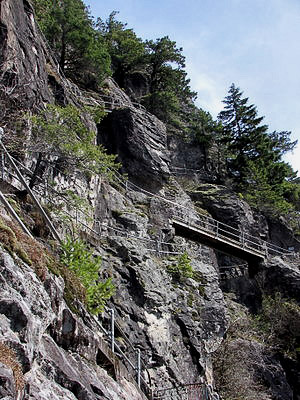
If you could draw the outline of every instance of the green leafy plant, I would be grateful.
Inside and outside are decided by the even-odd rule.
[[[97,314],[103,310],[105,303],[115,292],[115,287],[112,282],[112,278],[109,278],[102,282],[99,281],[99,273],[101,265],[101,258],[93,256],[92,251],[88,249],[85,243],[81,240],[77,239],[76,241],[68,238],[63,242],[62,247],[61,262],[74,272],[84,287],[86,292],[86,304],[89,311],[93,314]]]
[[[116,156],[107,154],[103,146],[96,144],[96,132],[91,131],[87,128],[82,119],[82,115],[83,111],[72,105],[62,107],[48,104],[45,109],[38,114],[30,117],[32,124],[32,128],[35,140],[31,150],[39,153],[39,163],[43,162],[47,162],[54,157],[64,161],[64,165],[71,171],[77,169],[86,173],[106,174],[109,178],[113,178],[113,171],[119,168],[119,164],[115,162]],[[99,120],[99,111],[93,112],[93,117]]]
[[[282,352],[291,357],[296,357],[300,344],[300,306],[293,300],[283,298],[280,293],[277,293],[273,296],[264,296],[263,298],[261,310],[255,319],[256,328],[262,332],[265,343],[273,349]]]
[[[77,83],[90,88],[97,88],[97,85],[101,84],[104,78],[110,75],[110,55],[108,54],[107,47],[103,40],[102,36],[94,28],[93,21],[89,14],[89,12],[82,0],[34,0],[33,3],[35,10],[37,20],[53,51],[59,63],[61,69],[66,75]]]
[[[188,252],[185,252],[177,258],[177,260],[176,264],[172,264],[167,266],[167,270],[175,281],[180,281],[184,278],[193,278],[194,274],[194,272],[190,262],[191,262],[191,260],[187,253]]]

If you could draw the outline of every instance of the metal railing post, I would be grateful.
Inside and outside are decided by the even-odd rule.
[[[3,130],[4,129],[0,128],[0,145],[2,148],[8,160],[15,172],[21,182],[32,199],[39,211],[42,215],[44,217],[45,221],[54,237],[56,239],[61,243],[61,239],[48,216],[44,210],[31,189],[27,183],[24,177],[17,166],[14,162],[2,141]]]
[[[5,162],[4,158],[5,156],[3,152],[1,152],[1,176],[3,181],[4,179],[4,168]]]
[[[101,225],[99,220],[96,220],[96,222],[95,227],[98,234],[101,235]]]
[[[268,252],[268,246],[266,241],[265,241],[263,246],[264,248],[265,256],[267,259],[269,255]]]
[[[219,235],[219,221],[217,221],[216,230],[216,237],[220,236]]]
[[[137,349],[137,382],[139,389],[141,386],[141,353],[140,349]]]
[[[111,350],[114,354],[115,348],[115,317],[114,310],[112,309],[110,309],[111,317],[111,329],[110,333],[111,345]]]

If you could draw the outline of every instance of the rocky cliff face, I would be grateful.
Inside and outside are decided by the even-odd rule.
[[[299,244],[284,226],[266,220],[226,187],[217,185],[219,177],[214,149],[207,155],[203,149],[169,134],[161,121],[133,103],[112,81],[108,81],[105,101],[112,110],[98,126],[98,143],[104,144],[109,151],[117,154],[130,181],[118,181],[112,184],[103,179],[89,180],[77,177],[77,182],[93,208],[95,221],[89,223],[94,232],[79,226],[79,231],[102,257],[103,277],[112,276],[117,291],[107,305],[115,314],[116,354],[112,353],[109,337],[103,330],[110,331],[110,313],[104,312],[96,322],[79,303],[76,312],[65,301],[63,279],[47,270],[39,277],[26,260],[15,251],[8,253],[5,238],[7,215],[3,212],[4,223],[0,228],[2,247],[0,258],[0,321],[0,342],[13,349],[22,368],[25,385],[16,385],[16,372],[0,354],[0,393],[3,398],[46,399],[145,399],[146,387],[156,389],[203,383],[214,386],[213,354],[219,349],[229,326],[229,307],[223,292],[234,292],[236,300],[254,310],[259,308],[263,281],[267,292],[278,291],[299,300],[299,263],[276,258],[269,261],[256,276],[249,278],[247,268],[240,267],[245,261],[219,253],[197,241],[176,235],[172,222],[179,210],[193,219],[204,213],[258,238],[272,240],[279,246],[299,248]],[[60,104],[104,103],[100,93],[84,94],[60,75],[35,24],[31,4],[24,0],[1,0],[1,9],[1,99],[5,112],[2,122],[5,128],[7,142],[16,131],[11,117],[19,113],[20,108],[33,110],[45,102]],[[298,399],[299,395],[297,374],[284,373],[287,365],[268,355],[256,344],[260,358],[260,371],[269,399]],[[193,271],[192,275],[175,272],[181,257],[187,252]],[[141,391],[136,382],[138,348],[142,354]],[[7,178],[1,182],[2,189],[12,194],[16,191],[13,180]],[[59,188],[71,185],[72,179],[58,174],[55,178]],[[251,341],[237,341],[237,345],[252,353]],[[179,389],[171,393],[174,399],[184,398]],[[133,363],[134,371],[123,354]],[[31,209],[29,204],[23,204],[23,209]],[[22,133],[28,137],[29,128]],[[131,84],[134,91],[134,79]]]

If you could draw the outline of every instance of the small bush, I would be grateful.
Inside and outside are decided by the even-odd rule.
[[[112,179],[114,174],[112,171],[118,169],[120,165],[115,162],[116,156],[107,154],[103,146],[96,144],[96,133],[89,130],[83,120],[84,113],[88,113],[94,117],[97,122],[105,115],[102,111],[81,110],[74,106],[70,105],[63,107],[48,104],[45,110],[41,110],[40,114],[29,117],[32,123],[34,138],[33,144],[31,150],[39,153],[43,161],[48,161],[55,156],[64,160],[68,166],[69,170],[77,169],[88,174],[93,173],[99,174],[106,173],[107,177]]]
[[[76,275],[85,289],[86,301],[85,301],[89,311],[93,314],[97,314],[103,310],[105,303],[115,292],[115,288],[110,277],[103,282],[99,282],[99,272],[101,265],[101,258],[93,256],[92,251],[88,249],[83,241],[79,240],[74,241],[70,237],[63,243],[62,247],[61,262],[72,272]]]
[[[268,389],[258,380],[257,371],[258,366],[263,363],[263,346],[261,346],[261,338],[253,326],[253,317],[247,312],[246,308],[232,301],[227,301],[230,319],[228,329],[222,343],[218,349],[213,355],[214,378],[217,390],[224,400],[270,400]]]
[[[277,293],[273,296],[263,296],[262,306],[259,314],[255,319],[256,329],[260,330],[264,336],[264,342],[274,350],[281,352],[290,357],[296,358],[300,345],[300,306],[292,300],[284,299],[280,293]]]
[[[185,252],[177,258],[177,263],[175,264],[168,265],[167,268],[168,273],[170,273],[172,277],[175,281],[180,281],[184,278],[193,278],[194,274],[193,267],[192,269],[191,263],[190,265],[191,260],[187,253],[188,252]]]

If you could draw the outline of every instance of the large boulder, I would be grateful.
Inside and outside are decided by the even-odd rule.
[[[169,157],[167,149],[166,136],[166,129],[164,124],[154,116],[150,114],[142,109],[136,109],[132,107],[124,107],[126,108],[115,109],[104,118],[98,128],[98,142],[104,145],[110,154],[118,154],[118,159],[122,164],[122,170],[128,174],[130,179],[143,186],[157,190],[157,185],[161,185],[169,175]]]
[[[286,256],[285,260],[279,257],[274,257],[267,262],[264,271],[264,283],[265,289],[269,294],[279,292],[285,297],[288,298],[292,298],[300,304],[300,259]]]

